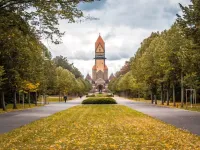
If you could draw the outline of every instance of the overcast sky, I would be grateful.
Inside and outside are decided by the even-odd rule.
[[[190,0],[102,0],[100,1],[88,4],[89,3],[81,3],[79,6],[82,11],[83,9],[85,16],[89,15],[100,19],[92,21],[87,21],[80,23],[72,24],[68,24],[67,21],[61,21],[60,30],[66,32],[61,44],[56,46],[51,44],[46,41],[45,42],[47,46],[52,53],[53,57],[57,56],[62,55],[68,58],[70,63],[74,63],[75,66],[85,75],[92,72],[92,68],[94,64],[94,60],[95,42],[97,40],[99,33],[100,33],[106,44],[106,56],[107,58],[106,63],[109,70],[109,74],[114,73],[120,69],[124,64],[124,62],[134,55],[144,38],[147,38],[152,32],[157,31],[161,31],[165,29],[169,29],[174,22],[176,18],[176,14],[181,12],[178,3],[184,4],[185,5],[189,4]]]

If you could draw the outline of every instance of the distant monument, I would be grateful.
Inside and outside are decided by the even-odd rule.
[[[108,67],[106,66],[105,59],[106,61],[105,54],[105,43],[100,35],[99,36],[95,44],[95,64],[92,69],[92,78],[93,88],[93,92],[107,92],[107,85],[109,81],[108,78]]]

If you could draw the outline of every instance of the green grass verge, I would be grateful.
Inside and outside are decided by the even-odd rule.
[[[113,98],[107,97],[90,97],[92,98],[88,98],[83,101],[82,104],[117,104],[117,103]]]
[[[113,94],[97,94],[94,96],[99,97],[114,97]]]
[[[93,94],[89,95],[86,95],[86,97],[114,97],[114,95],[112,94]]]
[[[59,102],[59,97],[57,96],[49,96],[45,99],[47,99],[47,102]],[[69,95],[67,100],[73,100],[75,98],[71,97],[69,97]],[[65,101],[64,100],[62,96],[61,98],[61,102]],[[41,102],[41,99],[40,100]]]
[[[162,150],[170,150],[174,149],[179,150],[198,150],[200,147],[200,137],[166,124],[136,111],[124,106],[116,105],[84,105],[80,106],[77,106],[43,119],[34,122],[28,125],[24,126],[6,134],[0,135],[0,150],[7,150],[11,149],[20,150],[30,150],[35,149],[44,150],[48,149],[57,150],[61,149],[80,150],[86,149],[91,150],[97,149],[100,150],[114,150],[118,149],[129,150],[140,149],[147,150],[151,149]]]
[[[6,107],[7,110],[5,111],[4,112],[1,108],[0,110],[0,114],[8,112],[17,111],[21,110],[28,109],[41,106],[45,106],[42,104],[37,104],[37,106],[34,105],[36,104],[31,104],[29,108],[29,104],[25,104],[23,108],[23,105],[21,104],[17,104],[17,109],[13,109],[13,104],[8,104]]]
[[[59,102],[59,97],[53,97],[49,96],[46,98],[48,102]]]
[[[162,105],[161,101],[159,100],[158,99],[157,104],[160,106],[167,106],[167,107],[176,108],[188,110],[192,111],[196,111],[200,112],[200,103],[198,103],[195,105],[192,106],[192,108],[189,102],[187,107],[185,103],[183,107],[181,107],[181,102],[176,102],[176,106],[173,106],[173,102],[170,102],[168,106],[167,103],[166,101],[164,104],[165,105]],[[151,100],[145,100],[142,98],[138,99],[140,98],[131,98],[131,100],[144,102],[149,103],[151,103]]]
[[[95,94],[91,94],[93,95],[86,95],[86,97],[95,97]]]

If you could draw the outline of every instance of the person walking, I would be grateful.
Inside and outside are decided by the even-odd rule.
[[[64,95],[64,100],[66,104],[67,99],[67,95]]]

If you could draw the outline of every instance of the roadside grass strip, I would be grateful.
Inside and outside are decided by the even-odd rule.
[[[29,104],[24,104],[24,106],[23,108],[23,104],[17,104],[17,109],[13,109],[13,104],[8,104],[6,107],[7,110],[5,111],[4,112],[1,108],[0,110],[0,114],[1,114],[14,111],[18,111],[26,109],[35,108],[35,107],[44,106],[43,104],[39,104],[38,102],[37,106],[34,104],[30,104],[30,107]]]

